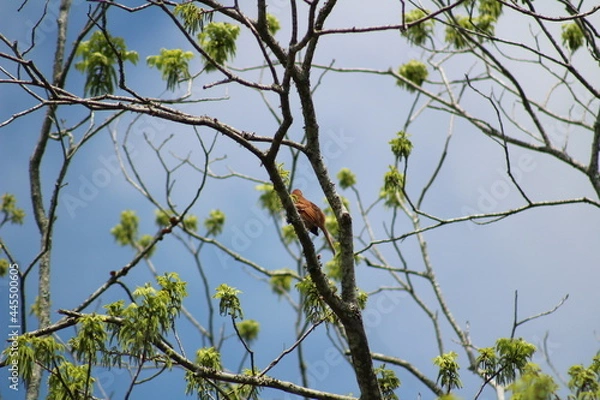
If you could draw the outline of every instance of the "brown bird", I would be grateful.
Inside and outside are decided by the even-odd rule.
[[[299,214],[307,230],[315,235],[319,235],[318,229],[321,229],[334,255],[336,254],[332,238],[325,226],[325,215],[318,206],[303,197],[302,192],[298,189],[292,190],[292,198],[295,204]]]

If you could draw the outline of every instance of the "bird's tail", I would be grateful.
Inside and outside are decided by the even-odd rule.
[[[336,253],[335,248],[333,243],[333,239],[332,237],[326,228],[323,229],[324,235],[329,245],[334,256],[335,256]]]

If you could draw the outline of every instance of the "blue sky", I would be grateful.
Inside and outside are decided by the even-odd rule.
[[[461,327],[468,325],[475,346],[491,346],[498,337],[510,335],[515,290],[519,290],[519,318],[551,309],[568,293],[570,298],[556,313],[521,326],[516,334],[537,345],[548,332],[551,357],[563,377],[570,364],[588,364],[598,348],[598,272],[599,212],[590,206],[575,205],[531,210],[490,225],[458,224],[442,227],[425,234],[431,259],[450,308]],[[71,167],[59,209],[53,253],[53,310],[75,307],[107,279],[109,272],[125,265],[132,257],[131,250],[117,246],[109,232],[125,208],[139,213],[141,233],[155,233],[153,206],[128,184],[115,167],[114,150],[109,131],[103,131],[83,148]],[[327,166],[333,177],[344,166],[355,171],[362,199],[367,205],[376,200],[384,173],[394,161],[386,143],[402,128],[413,99],[388,76],[327,73],[315,96]],[[408,170],[408,192],[416,198],[435,168],[451,122],[454,127],[448,160],[422,207],[429,213],[447,218],[464,215],[465,211],[500,211],[524,204],[506,175],[503,149],[467,123],[430,109],[409,128],[414,147]],[[220,241],[268,269],[295,268],[276,237],[276,226],[259,207],[254,181],[212,179],[192,210],[202,221],[211,209],[221,208],[228,217]],[[263,367],[294,341],[291,325],[295,317],[286,302],[277,300],[251,272],[207,246],[201,257],[213,288],[224,282],[239,288],[246,317],[261,322],[261,335],[254,345],[258,366]],[[373,351],[405,359],[435,378],[431,360],[437,355],[430,323],[406,295],[375,295],[364,314]],[[13,192],[28,215],[24,227],[4,226],[0,234],[22,266],[27,266],[38,250],[39,241],[28,198],[28,161],[39,131],[42,111],[0,129],[0,193]],[[150,9],[135,15],[113,9],[108,20],[112,34],[125,37],[129,48],[140,53],[140,64],[127,67],[129,85],[149,97],[161,95],[165,85],[156,70],[147,70],[143,60],[165,48],[184,46],[163,15]],[[392,69],[421,53],[407,45],[397,32],[323,37],[316,62],[350,68]],[[238,128],[269,136],[277,128],[256,92],[233,86],[220,86],[204,91],[201,86],[219,79],[215,73],[200,77],[191,90],[198,97],[231,97],[226,102],[205,102],[184,106],[187,112],[214,115]],[[596,199],[586,180],[548,156],[511,148],[512,161],[522,187],[534,201],[586,196]],[[191,129],[142,117],[131,133],[130,146],[135,149],[135,163],[153,193],[164,203],[164,176],[153,151],[143,142],[142,133],[149,134],[156,145],[173,133],[167,149],[184,158],[188,153],[199,165],[204,159]],[[348,366],[333,355],[323,326],[304,343],[313,387],[343,393],[358,393]],[[162,242],[152,261],[160,273],[173,270],[189,283],[186,306],[203,322],[206,301],[196,268],[175,238],[170,237]],[[330,27],[399,23],[399,3],[381,2],[365,10],[363,1],[343,1],[330,19]],[[231,170],[267,180],[257,160],[220,136],[213,157],[228,157],[212,165],[214,173],[224,174]],[[3,6],[0,25],[7,38],[27,43],[24,29],[41,14],[32,2],[19,14],[14,4]],[[33,104],[20,89],[3,84],[0,93],[0,119]],[[181,207],[190,201],[202,176],[184,167],[177,176],[174,201]],[[136,396],[184,394],[180,372],[139,388]],[[55,31],[47,24],[30,55],[46,73],[50,70]],[[389,277],[362,264],[357,267],[358,285],[367,291],[391,283]],[[316,203],[323,205],[323,196],[310,170],[304,166],[296,184]],[[52,141],[43,165],[44,182],[50,191],[59,161],[59,145]],[[241,68],[256,64],[255,48],[246,34],[241,36],[235,66]],[[189,359],[202,343],[197,332],[183,319],[179,328]],[[129,375],[115,370],[101,373],[106,392],[121,393]],[[411,268],[423,268],[416,238],[410,237],[399,245]],[[272,371],[275,377],[298,382],[295,354],[290,356]],[[390,222],[389,212],[379,206],[370,217],[377,237],[382,239]],[[401,369],[401,398],[413,398],[426,391]],[[232,340],[223,349],[224,365],[236,370],[243,349]],[[588,132],[574,131],[569,149],[584,161]],[[125,279],[132,287],[154,280],[145,265],[139,265]],[[285,43],[287,2],[272,1],[269,10],[282,20],[281,41]],[[493,110],[474,96],[463,105],[477,115],[492,116]],[[71,36],[81,24],[89,4],[75,1]],[[123,292],[113,288],[87,311],[101,311],[100,305],[126,296]],[[464,398],[471,398],[479,385],[467,370],[463,372]],[[69,74],[68,89],[82,94],[83,77],[75,70]],[[352,192],[341,192],[350,199],[357,233],[362,226]],[[467,363],[444,323],[446,350],[456,350]],[[114,128],[121,141],[131,118],[124,116]],[[521,71],[524,82],[535,82],[537,72],[532,68]],[[389,246],[380,248],[394,266],[401,266]],[[412,229],[407,219],[398,220],[396,232],[407,232]],[[453,77],[464,75],[464,65],[452,65],[448,71]],[[71,119],[83,110],[64,108],[60,116]],[[301,138],[302,123],[297,117],[291,137]],[[70,195],[85,203],[74,209],[66,204]],[[499,31],[511,36],[528,32],[521,25],[514,31]],[[36,296],[32,280],[27,288],[28,301]],[[424,299],[433,301],[431,292],[422,285]],[[583,71],[592,74],[590,64],[582,58]],[[226,318],[216,319],[216,325],[230,327]],[[199,130],[208,142],[215,134]],[[265,398],[283,398],[266,390]],[[0,394],[13,399],[3,385]],[[97,113],[98,122],[108,114]],[[290,162],[285,153],[280,160]],[[6,371],[0,370],[3,383]]]

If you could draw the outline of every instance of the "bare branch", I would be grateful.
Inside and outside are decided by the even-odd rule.
[[[405,369],[422,382],[437,396],[441,396],[445,394],[444,390],[440,387],[434,381],[430,379],[418,369],[414,365],[407,361],[402,359],[378,353],[373,353],[372,355],[375,360],[383,361],[383,362],[399,366]]]
[[[514,318],[513,325],[510,338],[514,338],[515,333],[517,328],[521,325],[533,320],[553,313],[559,309],[566,301],[570,297],[567,293],[558,303],[558,304],[551,309],[531,316],[525,318],[521,320],[518,320],[518,291],[515,291],[514,304]]]

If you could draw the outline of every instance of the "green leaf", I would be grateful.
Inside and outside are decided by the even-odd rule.
[[[198,227],[198,217],[194,215],[190,214],[188,214],[185,218],[183,222],[185,228],[190,231],[197,231]]]
[[[185,372],[186,387],[185,394],[191,394],[196,391],[199,399],[210,399],[215,398],[214,394],[215,388],[224,393],[227,391],[227,397],[228,399],[231,392],[231,386],[226,386],[215,381],[203,378],[194,372],[189,370]],[[221,371],[223,369],[221,361],[221,354],[213,347],[205,347],[200,349],[196,353],[196,357],[195,362],[202,367],[217,371]],[[235,397],[231,397],[232,399],[236,399]],[[216,396],[219,398],[222,396]]]
[[[137,242],[138,246],[142,248],[146,248],[154,239],[153,235],[145,234],[140,237],[140,238]],[[156,249],[156,246],[154,245],[147,251],[144,257],[148,259],[153,255]]]
[[[134,245],[135,242],[138,235],[138,229],[139,219],[135,212],[131,210],[126,210],[121,213],[120,220],[119,224],[112,228],[110,232],[118,243],[123,246],[128,245]]]
[[[154,343],[173,329],[175,319],[181,310],[183,298],[187,295],[186,290],[186,283],[182,281],[176,273],[166,273],[155,278],[160,288],[158,290],[147,283],[133,292],[134,302],[123,308],[124,303],[120,301],[106,306],[109,315],[117,316],[123,319],[123,324],[107,324],[107,330],[112,333],[111,340],[116,340],[121,349],[121,354],[128,354],[132,363],[138,362],[141,356],[150,357],[155,353]]]
[[[403,131],[398,131],[396,137],[390,140],[389,143],[391,147],[392,152],[398,160],[407,159],[411,153],[413,145],[409,138],[410,135]]]
[[[284,225],[282,228],[282,236],[284,243],[289,245],[291,243],[296,240],[297,240],[297,236],[294,227],[291,225]]]
[[[357,288],[357,301],[360,309],[363,310],[365,309],[367,304],[368,298],[369,297],[368,293],[362,290],[358,290]]]
[[[288,186],[290,183],[290,175],[291,175],[290,171],[285,168],[285,163],[282,162],[277,164],[277,169],[278,173],[283,181],[285,186]]]
[[[138,54],[134,51],[127,51],[124,39],[119,37],[113,37],[108,34],[101,31],[97,31],[92,34],[91,39],[80,43],[75,54],[83,60],[75,64],[76,69],[86,74],[86,79],[84,92],[93,96],[97,96],[114,93],[115,87],[117,80],[117,73],[115,67],[120,59],[123,63],[128,61],[136,65],[138,58]]]
[[[325,263],[325,271],[328,277],[337,282],[341,282],[343,274],[342,273],[341,263],[339,257],[334,257]]]
[[[337,177],[338,181],[339,179],[340,186],[342,189],[346,189],[355,185],[356,183],[356,175],[348,168],[343,168],[338,172]]]
[[[480,15],[488,15],[492,17],[497,20],[502,13],[502,9],[503,5],[502,3],[496,0],[479,0],[479,11]]]
[[[77,393],[77,398],[90,398],[90,394],[93,393],[93,384],[96,380],[89,374],[89,365],[75,365],[69,362],[65,361],[57,367],[52,368],[52,372],[48,379],[49,392],[47,398],[49,400],[61,400],[72,399],[74,393]]]
[[[384,176],[384,184],[380,192],[380,198],[383,198],[386,206],[391,207],[398,207],[404,199],[403,189],[404,181],[404,175],[394,166],[389,166],[389,170]]]
[[[323,210],[326,216],[325,225],[329,233],[335,238],[338,236],[339,230],[339,226],[337,220],[334,215],[331,207],[327,207]],[[349,204],[346,198],[342,197],[342,201],[347,210],[349,208]],[[324,242],[327,239],[323,238]],[[334,246],[336,243],[334,239]]]
[[[118,301],[102,306],[107,310],[107,314],[110,316],[118,317],[122,317],[124,308],[124,300],[118,300]]]
[[[400,387],[401,383],[399,379],[393,370],[386,369],[385,364],[381,365],[381,366],[374,369],[375,374],[378,375],[377,380],[384,400],[398,400],[398,396],[393,391],[399,387]]]
[[[31,379],[34,365],[40,364],[48,368],[53,368],[55,364],[60,364],[66,360],[63,354],[65,349],[63,345],[57,342],[54,337],[50,336],[40,337],[32,337],[21,336],[14,338],[8,338],[11,343],[2,353],[2,359],[6,359],[7,365],[18,365],[18,373],[27,384]]]
[[[571,366],[568,371],[570,378],[568,385],[569,389],[576,395],[578,399],[597,399],[600,392],[600,373],[599,369],[600,365],[600,357],[596,356],[593,360],[592,364],[587,368],[580,364]]]
[[[442,387],[446,387],[449,394],[452,389],[463,387],[459,377],[459,365],[456,361],[458,354],[452,351],[436,357],[435,357],[433,361],[435,365],[439,367],[438,380],[441,383]]]
[[[234,386],[234,393],[231,399],[234,400],[257,400],[261,399],[260,394],[263,388],[251,385],[245,384],[239,384]],[[243,375],[250,376],[255,376],[257,372],[253,372],[251,369],[245,368],[242,372]]]
[[[278,213],[282,209],[282,205],[278,195],[275,191],[272,184],[261,184],[263,185],[258,185],[254,188],[262,193],[259,198],[259,202],[262,208],[266,209],[271,215]]]
[[[499,360],[499,372],[496,379],[498,383],[503,385],[512,383],[515,379],[517,375],[523,371],[536,349],[536,347],[520,338],[518,339],[502,338],[497,340],[496,345],[496,350]]]
[[[486,378],[490,377],[496,373],[498,368],[498,363],[499,361],[494,348],[492,347],[478,349],[479,356],[478,354],[477,361],[478,367],[481,372]]]
[[[30,310],[30,315],[34,315],[39,318],[41,314],[41,312],[40,297],[38,296],[37,295],[34,301],[31,305]]]
[[[417,60],[411,60],[399,67],[398,74],[413,84],[420,87],[427,78],[429,73],[425,64]],[[416,90],[414,86],[399,78],[396,82],[397,85],[404,88],[410,92],[414,92]]]
[[[194,56],[192,52],[179,49],[173,49],[169,50],[164,48],[160,50],[160,55],[149,56],[146,60],[147,64],[151,67],[155,67],[162,73],[162,77],[167,83],[167,89],[173,91],[183,81],[191,79],[191,76],[189,72],[189,62]]]
[[[279,21],[275,16],[271,14],[267,14],[266,17],[268,30],[271,35],[275,35],[280,29],[281,27]]]
[[[433,19],[429,19],[416,25],[412,26],[401,34],[406,37],[410,43],[417,45],[423,45],[432,36],[433,32],[434,23]],[[427,10],[416,9],[404,14],[405,22],[408,24],[426,17],[430,12]]]
[[[166,227],[171,226],[171,222],[170,221],[174,214],[172,211],[168,210],[162,210],[158,209],[156,210],[155,211],[155,222],[157,226],[162,227]]]
[[[99,352],[106,351],[105,343],[107,339],[107,334],[103,317],[94,314],[84,316],[78,320],[78,328],[77,335],[69,340],[69,344],[71,348],[78,360],[84,363],[88,363],[96,364]]]
[[[219,308],[221,316],[229,315],[236,319],[238,317],[243,318],[243,312],[241,308],[241,304],[239,298],[236,296],[242,292],[238,290],[225,284],[220,284],[216,289],[216,293],[212,298],[220,299]]]
[[[174,14],[182,19],[184,28],[188,32],[193,35],[197,32],[204,29],[205,23],[212,21],[214,13],[203,9],[195,5],[192,1],[176,5],[174,9]]]
[[[217,236],[222,232],[225,221],[225,215],[221,210],[215,209],[217,210],[211,210],[208,218],[204,221],[204,225],[207,230],[207,236]]]
[[[217,371],[222,369],[221,359],[220,354],[214,347],[206,347],[198,350],[196,354],[196,363],[204,367],[212,369]]]
[[[486,40],[485,36],[491,37],[494,36],[495,30],[495,24],[497,21],[496,17],[488,14],[482,14],[477,19],[473,20],[475,30],[478,32],[478,40],[482,42]]]
[[[272,272],[273,274],[270,279],[270,283],[272,291],[277,294],[281,295],[290,291],[291,287],[291,283],[293,278],[293,270],[286,268]]]
[[[338,236],[339,232],[339,226],[337,220],[331,207],[327,206],[323,211],[325,213],[326,217],[325,223],[326,227],[329,232],[334,238]],[[342,203],[347,210],[350,209],[350,201],[345,196],[340,196]]]
[[[600,354],[597,354],[597,355],[593,357],[592,363],[589,368],[597,374],[600,374]]]
[[[161,296],[165,299],[167,312],[170,323],[172,324],[177,316],[178,316],[182,307],[182,302],[185,297],[187,297],[187,282],[181,280],[178,274],[174,272],[169,272],[156,277],[157,283],[161,288],[159,294]]]
[[[477,17],[465,16],[460,16],[456,17],[456,25],[447,25],[445,39],[447,43],[451,44],[457,49],[463,49],[469,46],[469,41],[468,37],[472,36],[482,43],[486,38],[494,35],[496,18],[489,14],[483,14]]]
[[[1,258],[0,261],[0,277],[4,277],[7,273],[9,268],[10,263],[9,262],[7,259]]]
[[[302,305],[304,311],[310,321],[318,321],[324,319],[330,322],[335,322],[335,316],[323,299],[309,275],[307,275],[301,281],[296,284],[296,287],[304,297],[304,301]],[[330,287],[335,291],[335,285],[330,280],[329,283]]]
[[[584,41],[584,36],[583,32],[578,24],[574,22],[570,23],[562,24],[562,31],[561,35],[563,44],[573,53],[583,45]]]
[[[247,343],[254,341],[258,336],[260,329],[260,325],[257,321],[249,319],[250,320],[244,320],[236,323],[237,328],[240,335]]]
[[[3,215],[0,221],[0,227],[7,221],[13,224],[17,224],[22,225],[24,220],[25,214],[24,210],[17,207],[17,203],[16,198],[13,194],[6,193],[1,196],[0,202],[0,211]]]
[[[551,400],[557,398],[555,394],[559,387],[554,381],[554,379],[550,376],[541,372],[539,366],[529,363],[525,368],[521,377],[506,388],[512,392],[511,400]]]
[[[206,52],[212,60],[206,59],[205,64],[205,69],[209,72],[217,69],[215,63],[219,65],[225,65],[226,61],[234,57],[236,52],[236,40],[240,32],[239,26],[223,22],[210,22],[198,36],[199,44]]]

